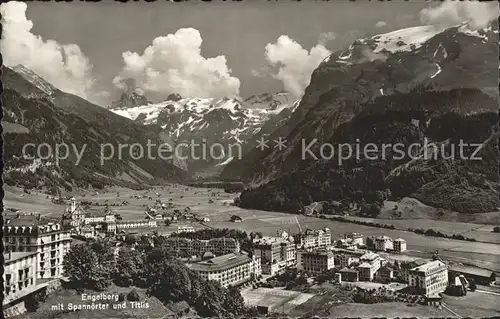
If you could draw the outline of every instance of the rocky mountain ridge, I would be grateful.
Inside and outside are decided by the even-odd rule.
[[[349,48],[336,52],[322,62],[314,72],[300,104],[291,117],[271,135],[270,139],[284,138],[288,141],[285,149],[253,150],[242,159],[228,164],[222,172],[222,178],[242,180],[254,187],[242,193],[240,200],[243,207],[256,209],[290,211],[296,212],[311,202],[344,198],[350,201],[372,202],[376,192],[382,192],[386,198],[414,197],[429,205],[465,213],[477,213],[493,211],[500,206],[499,197],[500,186],[495,165],[498,154],[492,146],[498,101],[498,22],[483,30],[470,30],[465,24],[443,30],[432,26],[410,28],[355,41]],[[422,143],[427,139],[439,144],[459,141],[458,134],[465,141],[483,144],[481,152],[487,160],[473,163],[466,160],[449,161],[443,158],[432,161],[412,160],[407,156],[397,161],[360,159],[349,161],[340,166],[335,158],[303,158],[303,142],[317,141],[310,151],[317,154],[323,144],[355,143],[359,139],[362,146],[369,142],[379,145],[386,143]],[[474,173],[468,174],[466,169],[472,169]]]

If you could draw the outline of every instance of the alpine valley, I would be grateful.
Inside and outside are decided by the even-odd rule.
[[[34,188],[81,187],[117,184],[129,187],[168,182],[184,182],[198,177],[229,181],[242,181],[247,187],[238,199],[240,207],[266,210],[295,212],[312,203],[330,203],[372,205],[388,200],[396,201],[409,197],[433,207],[466,215],[493,212],[500,208],[500,182],[497,170],[498,154],[496,143],[499,133],[496,125],[498,101],[498,22],[485,29],[472,31],[466,23],[445,29],[429,26],[413,27],[358,40],[348,47],[332,54],[316,68],[302,98],[297,101],[284,92],[255,95],[245,99],[227,97],[219,99],[182,97],[174,92],[164,100],[153,102],[136,91],[125,92],[106,109],[74,95],[63,92],[23,66],[3,67],[4,95],[5,172],[4,179],[7,184]],[[173,155],[171,160],[133,160],[126,155],[124,159],[112,159],[99,166],[99,144],[139,143],[145,145],[149,141],[174,145],[182,143],[221,144],[225,151],[211,158],[182,159]],[[327,160],[303,154],[303,145],[315,140],[311,154],[319,154],[321,144],[384,144],[432,142],[444,148],[435,151],[435,158],[414,157],[408,154],[396,160],[391,153],[385,159],[352,158],[339,162],[336,155]],[[52,159],[34,161],[22,158],[22,145],[29,142],[54,144],[62,141],[79,145],[88,144],[86,153],[78,167],[73,165],[75,158],[69,157],[56,167]],[[476,155],[482,157],[481,161],[444,158],[443,153],[457,154],[458,150],[450,147],[461,142],[482,145]],[[281,150],[272,147],[262,150],[255,148],[255,142],[261,138],[286,140],[286,148]],[[241,157],[226,151],[236,144],[241,146]],[[474,149],[465,151],[471,156]]]

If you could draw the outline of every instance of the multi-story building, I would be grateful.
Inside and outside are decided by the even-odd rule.
[[[375,238],[374,246],[375,244],[375,250],[383,251],[392,250],[393,248],[393,239],[387,236],[379,236]]]
[[[358,271],[354,269],[342,268],[339,272],[341,275],[341,279],[342,281],[353,282],[357,282],[359,279],[359,271]]]
[[[195,232],[195,230],[192,226],[182,225],[183,226],[178,226],[177,229],[177,233],[191,233]]]
[[[392,268],[387,266],[383,266],[377,271],[376,276],[377,280],[383,283],[388,283],[392,281],[394,277],[394,272]]]
[[[362,263],[358,266],[359,274],[359,281],[372,281],[376,273],[381,267],[381,260],[379,255],[372,252],[368,252],[360,257],[360,263]]]
[[[337,241],[335,245],[335,246],[339,248],[352,250],[357,248],[358,246],[358,245],[353,243],[352,240],[343,238],[338,240]]]
[[[304,271],[315,274],[319,274],[327,271],[335,267],[334,262],[334,256],[333,252],[329,251],[308,251],[301,253],[301,267]]]
[[[239,285],[258,277],[261,273],[260,262],[258,256],[249,257],[247,254],[241,253],[229,253],[231,254],[224,255],[188,265],[190,269],[200,274],[201,277],[207,280],[213,280],[219,282],[224,287]]]
[[[366,238],[366,247],[369,249],[375,249],[375,238],[374,236],[370,236]]]
[[[338,255],[339,259],[339,263],[340,267],[349,267],[354,263],[358,263],[359,261],[359,257],[347,254],[340,254]]]
[[[116,221],[116,219],[115,215],[112,210],[108,207],[107,207],[102,211],[96,211],[92,213],[86,213],[86,215],[84,219],[84,223],[87,224],[94,224],[111,223]]]
[[[296,247],[294,243],[283,238],[273,237],[262,237],[254,240],[254,255],[259,256],[262,264],[262,273],[264,274],[273,275],[283,271],[289,267],[294,267],[296,264]]]
[[[405,240],[401,238],[396,238],[393,243],[393,248],[395,252],[402,252],[407,250],[407,245]]]
[[[353,245],[359,247],[364,245],[364,238],[362,234],[354,232],[352,232],[344,234],[344,239],[346,240]]]
[[[222,255],[232,253],[239,253],[241,250],[239,241],[233,238],[227,238],[224,237],[220,238],[214,238],[209,240],[203,241],[206,243],[206,247],[201,251],[209,251],[217,255]]]
[[[33,292],[37,283],[37,258],[38,252],[34,251],[30,252],[10,252],[4,255],[4,272],[3,276],[4,284],[4,298],[3,303],[4,305],[21,298]]]
[[[92,238],[96,237],[96,231],[94,226],[90,225],[85,225],[81,227],[79,231],[79,234],[87,238]]]
[[[181,253],[186,256],[191,256],[195,255],[202,256],[205,252],[210,252],[217,256],[232,253],[239,253],[241,250],[239,241],[235,239],[231,238],[213,238],[209,240],[193,240],[185,238],[177,237],[170,237],[165,240],[166,245],[170,248],[175,250]]]
[[[155,219],[151,219],[145,218],[147,219],[131,220],[120,220],[104,222],[103,225],[105,225],[106,232],[111,234],[115,234],[120,231],[123,231],[128,229],[145,228],[153,228],[157,227],[157,222]]]
[[[81,207],[76,203],[75,197],[71,198],[69,206],[66,209],[62,216],[62,221],[61,221],[63,228],[67,229],[71,229],[73,232],[78,233],[83,225],[85,224],[85,213]]]
[[[300,237],[300,242],[298,243],[299,247],[306,249],[313,248],[325,248],[331,246],[331,231],[326,227],[323,229],[315,230],[309,229],[305,230],[305,231]]]
[[[416,267],[421,266],[429,262],[429,260],[425,259],[419,259],[409,262],[404,262],[396,269],[395,270],[395,277],[401,282],[409,283],[409,276],[410,270]]]
[[[37,252],[37,278],[46,278],[59,277],[63,275],[63,258],[70,248],[71,239],[68,230],[64,230],[60,223],[56,223],[42,220],[40,215],[24,215],[18,214],[13,217],[6,216],[5,224],[3,228],[4,234],[4,244],[6,252]]]
[[[448,285],[448,266],[440,260],[435,260],[409,270],[409,286],[417,293],[427,296],[434,296],[441,292],[445,291]]]

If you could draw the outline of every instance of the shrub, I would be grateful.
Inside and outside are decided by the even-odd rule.
[[[139,295],[135,289],[132,289],[127,295],[127,300],[130,301],[138,301],[140,300],[140,296]]]

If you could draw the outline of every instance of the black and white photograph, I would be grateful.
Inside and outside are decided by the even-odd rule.
[[[2,170],[3,318],[45,319],[336,318],[487,318],[500,316],[500,205],[499,3],[495,1],[329,1],[314,0],[170,1],[104,1],[12,1],[0,3],[3,166]]]

